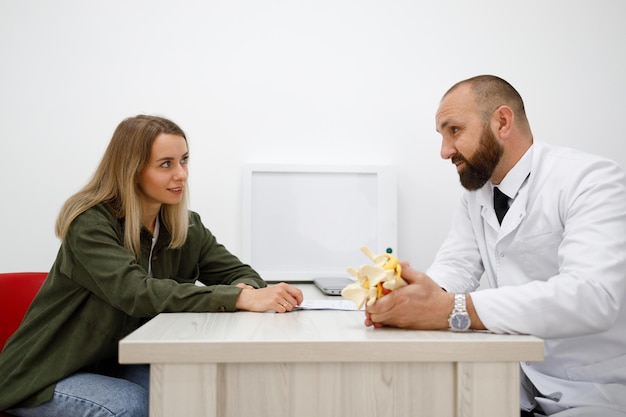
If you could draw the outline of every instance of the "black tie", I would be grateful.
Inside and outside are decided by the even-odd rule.
[[[493,188],[494,194],[494,207],[498,221],[501,224],[504,217],[509,208],[509,197],[505,194],[498,189],[500,188],[495,187]]]

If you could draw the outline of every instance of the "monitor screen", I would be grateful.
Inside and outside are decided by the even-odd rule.
[[[247,165],[244,170],[243,249],[242,259],[258,271],[266,281],[310,281],[317,277],[348,276],[347,267],[355,267],[370,262],[360,250],[360,246],[367,246],[377,254],[396,248],[397,234],[397,195],[395,173],[390,166],[307,166],[274,165]]]

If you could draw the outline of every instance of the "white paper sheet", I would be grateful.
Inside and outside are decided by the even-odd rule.
[[[315,309],[322,310],[337,310],[354,311],[358,310],[353,302],[349,300],[339,298],[337,299],[318,299],[304,300],[301,305],[296,307],[295,309],[315,310]]]

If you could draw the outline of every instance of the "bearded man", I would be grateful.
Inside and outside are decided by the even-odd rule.
[[[415,270],[404,263],[402,276],[409,284],[380,299],[366,311],[365,326],[391,326],[416,329],[485,330],[496,333],[527,334],[543,338],[545,345],[545,361],[521,363],[521,416],[626,416],[626,204],[626,177],[623,169],[611,160],[565,148],[534,141],[521,96],[508,82],[495,76],[483,75],[459,82],[445,92],[436,115],[436,127],[442,138],[441,157],[450,160],[456,166],[464,192],[449,234],[426,273]],[[488,280],[488,288],[477,291],[481,280]]]

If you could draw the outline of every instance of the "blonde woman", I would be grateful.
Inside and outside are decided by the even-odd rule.
[[[196,213],[187,210],[188,146],[185,134],[175,123],[161,117],[137,116],[122,121],[115,131],[102,160],[93,177],[84,188],[67,200],[58,217],[56,232],[62,243],[55,263],[20,327],[0,354],[0,409],[18,416],[88,415],[93,416],[148,416],[148,366],[122,366],[117,363],[117,341],[160,312],[275,311],[282,314],[302,303],[302,293],[295,287],[282,283],[269,287],[251,267],[242,263],[214,238]],[[197,280],[206,286],[194,285]]]

